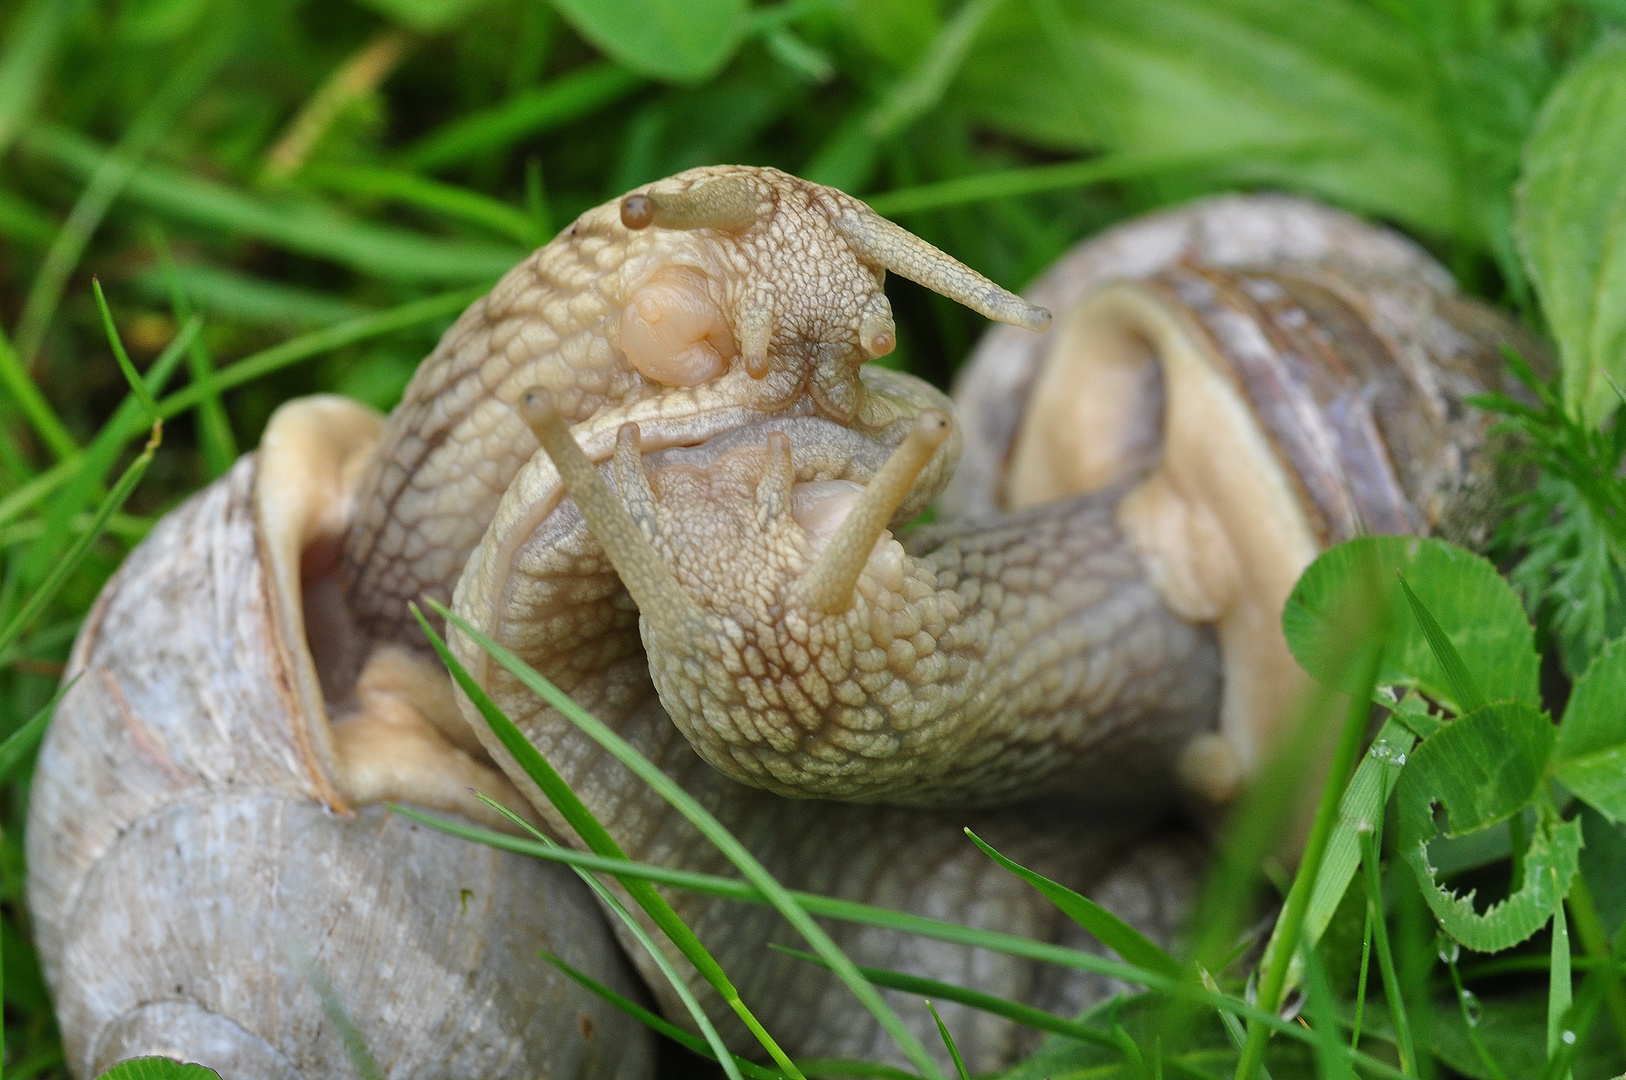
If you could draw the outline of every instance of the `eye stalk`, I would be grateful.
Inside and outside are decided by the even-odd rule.
[[[740,233],[762,220],[767,209],[750,179],[742,175],[724,175],[699,181],[686,190],[674,192],[652,191],[630,194],[622,199],[620,214],[622,224],[633,231],[653,226],[671,229],[690,230],[708,228]]]

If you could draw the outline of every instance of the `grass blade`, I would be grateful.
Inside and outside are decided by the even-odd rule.
[[[51,244],[29,290],[17,330],[17,350],[26,363],[34,358],[58,307],[69,280],[103,219],[142,161],[172,127],[186,105],[194,100],[218,71],[228,56],[229,35],[217,33],[199,48],[193,49],[136,117],[114,148],[86,176],[86,186]]]
[[[218,232],[254,237],[303,255],[329,260],[369,275],[396,281],[480,282],[488,285],[528,254],[523,248],[446,240],[356,220],[327,206],[304,200],[263,198],[170,167],[150,164],[133,169],[123,193],[124,197],[154,212]],[[24,133],[20,141],[30,151],[81,177],[95,174],[110,153],[104,146],[71,130],[53,125],[40,125]]]
[[[1475,997],[1464,985],[1458,968],[1457,945],[1453,940],[1449,946],[1441,949],[1441,957],[1448,969],[1470,1043],[1481,1063],[1494,1080],[1506,1080],[1505,1072],[1485,1045],[1478,1029],[1479,1017],[1474,1014]]]
[[[573,70],[546,86],[524,92],[489,110],[472,113],[431,133],[404,154],[404,163],[410,168],[435,172],[482,155],[505,150],[519,141],[572,122],[622,98],[644,83],[643,78],[616,64],[605,62]]]
[[[159,412],[166,420],[193,408],[213,394],[237,387],[296,363],[351,344],[454,315],[484,292],[480,288],[467,288],[418,300],[294,338],[243,358],[222,369],[209,382],[193,384],[158,401]],[[81,464],[77,450],[74,457],[61,461],[0,501],[0,525],[8,522],[53,493],[74,475]],[[130,422],[121,426],[109,425],[101,433],[122,442],[138,433],[133,415]]]
[[[59,461],[69,458],[77,452],[78,446],[64,424],[30,377],[24,364],[3,331],[0,329],[0,383],[23,413],[30,425],[45,445]]]
[[[1164,950],[1120,918],[1088,898],[1010,860],[982,840],[967,827],[966,835],[987,855],[1002,867],[1029,883],[1066,915],[1131,964],[1175,978],[1182,976],[1181,965]]]
[[[395,68],[414,43],[412,38],[398,27],[387,26],[374,34],[362,47],[333,70],[290,122],[282,135],[267,153],[261,176],[264,183],[274,184],[296,173],[346,109],[372,94]]]
[[[1570,914],[1576,924],[1575,928],[1583,947],[1586,962],[1597,965],[1598,974],[1604,983],[1603,991],[1605,1003],[1616,1031],[1617,1038],[1626,1049],[1626,990],[1622,986],[1620,970],[1611,957],[1611,949],[1605,929],[1584,873],[1578,873],[1572,882],[1569,896]]]
[[[1389,940],[1384,907],[1376,836],[1372,830],[1361,832],[1363,868],[1368,897],[1368,916],[1371,921],[1383,987],[1392,1023],[1395,1030],[1402,1071],[1409,1076],[1417,1075],[1415,1044]]]
[[[318,291],[256,277],[231,268],[204,263],[161,263],[158,267],[136,273],[130,282],[136,291],[149,299],[173,301],[176,290],[187,302],[189,308],[194,305],[221,320],[255,325],[312,329],[331,325],[368,315],[368,308]]]
[[[206,471],[211,480],[223,476],[239,455],[239,448],[220,394],[217,389],[198,404],[199,440]],[[161,230],[153,226],[153,245],[158,257],[176,325],[187,325],[194,319],[191,304],[181,286],[170,248]],[[195,335],[187,351],[188,367],[192,382],[210,385],[216,369],[208,349],[200,333]]]
[[[789,923],[817,952],[884,1028],[914,1066],[930,1078],[940,1077],[935,1061],[828,935],[818,926],[792,896],[724,826],[666,774],[517,657],[450,610],[430,600],[433,608],[529,689],[567,718],[630,770],[685,817],[754,884]]]
[[[616,916],[643,948],[677,995],[702,1032],[709,1055],[720,1064],[729,1080],[741,1080],[741,1074],[734,1056],[728,1050],[721,1036],[684,980],[644,927],[627,909],[614,894],[586,869],[572,867],[573,871]],[[528,833],[539,843],[547,847],[558,847],[554,842],[504,805],[482,794],[482,801]]]
[[[79,5],[75,0],[33,0],[26,9],[13,17],[10,26],[10,39],[0,57],[0,155],[5,151],[30,117],[45,86],[47,73],[70,18]]]
[[[94,541],[102,534],[110,517],[121,508],[140,481],[161,442],[162,424],[155,424],[146,447],[125,471],[114,488],[102,502],[93,516],[91,527],[79,536],[0,634],[0,655],[4,652],[44,609],[80,563]]]
[[[1212,150],[1172,152],[1110,153],[1085,160],[994,171],[913,186],[867,196],[865,201],[878,213],[891,217],[924,211],[1043,193],[1070,190],[1097,184],[1173,173],[1196,172],[1261,156],[1312,156],[1336,152],[1341,144],[1329,142],[1276,142]]]
[[[588,847],[598,856],[626,860],[625,852],[545,759],[466,671],[415,604],[411,610],[438,655],[505,747]],[[633,898],[747,1026],[784,1071],[795,1080],[803,1080],[792,1062],[744,1004],[725,972],[667,902],[647,880],[617,878]],[[448,614],[435,605],[443,616]]]
[[[878,986],[924,997],[950,1001],[1005,1018],[1034,1029],[1064,1036],[1110,1049],[1120,1049],[1118,1041],[1112,1036],[1082,1023],[1066,1019],[1025,1004],[950,983],[891,970],[861,966],[859,970],[866,979]],[[815,954],[774,944],[776,950],[808,962],[823,965]]]
[[[982,948],[1118,979],[1259,1023],[1298,1041],[1308,1043],[1312,1036],[1297,1025],[1255,1007],[1208,984],[1201,987],[1090,953],[1016,935],[980,929],[852,901],[798,891],[791,894],[800,906],[813,915],[901,932],[959,945]],[[748,882],[562,848],[549,848],[511,835],[457,821],[441,819],[406,806],[391,804],[392,811],[439,830],[498,848],[611,874],[620,879],[637,878],[721,898],[772,906],[768,897]],[[1351,1051],[1352,1059],[1372,1074],[1396,1078],[1406,1075],[1376,1058]]]
[[[728,1072],[729,1066],[719,1059],[717,1049],[705,1040],[676,1026],[657,1014],[629,999],[570,965],[561,958],[546,952],[540,952],[540,956],[574,981],[616,1008],[660,1034],[696,1053],[718,1062]],[[756,1080],[778,1080],[786,1075],[733,1055],[728,1055],[734,1070],[730,1075],[743,1075]]]
[[[1576,1040],[1576,1032],[1564,1029],[1564,1021],[1572,1003],[1571,961],[1568,929],[1565,914],[1565,906],[1561,899],[1555,908],[1552,923],[1550,972],[1549,979],[1547,1037],[1547,1052],[1550,1063],[1556,1058],[1562,1045]],[[1566,891],[1555,869],[1550,880],[1561,898]]]
[[[63,544],[74,530],[73,524],[83,508],[91,504],[103,494],[103,484],[127,441],[124,432],[138,428],[143,408],[134,389],[140,386],[150,404],[154,391],[162,388],[173,373],[188,344],[199,333],[200,326],[195,321],[182,329],[153,364],[144,379],[136,376],[131,383],[132,390],[86,449],[72,460],[77,465],[44,516],[43,531],[23,557],[21,565],[23,580],[30,585],[41,580],[58,558]],[[128,380],[135,372],[131,366],[122,368]],[[110,340],[117,340],[116,330],[110,334]]]
[[[129,357],[116,328],[111,312],[98,279],[92,278],[92,287],[104,328],[113,354],[133,393],[146,415],[146,423],[153,424],[160,422],[156,401]]]
[[[211,395],[245,384],[295,363],[361,341],[454,315],[485,292],[481,286],[457,290],[415,301],[306,334],[242,358],[219,370],[213,379],[203,384],[193,384],[158,401],[159,412],[166,420],[196,406]]]
[[[1315,949],[1305,940],[1300,951],[1305,977],[1307,1008],[1313,1022],[1311,1030],[1314,1040],[1313,1046],[1319,1080],[1358,1080],[1349,1062],[1341,1037],[1337,1006],[1324,969]]]
[[[1486,702],[1467,669],[1461,657],[1436,619],[1417,596],[1403,575],[1397,575],[1412,612],[1422,628],[1434,655],[1444,671],[1458,700],[1459,712],[1466,713],[1482,707]]]
[[[946,1025],[930,1000],[926,1000],[926,1004],[936,1024],[942,1039],[949,1052],[956,1069],[959,1080],[970,1080],[961,1055]]]
[[[1380,827],[1384,812],[1406,759],[1417,740],[1399,719],[1390,717],[1383,725],[1357,769],[1339,807],[1337,824],[1329,843],[1305,919],[1304,932],[1306,942],[1312,946],[1318,943],[1341,901],[1360,863],[1360,832]]]
[[[1350,1044],[1352,1048],[1359,1048],[1368,983],[1373,941],[1373,919],[1371,909],[1367,906],[1363,923],[1363,935],[1358,976],[1354,1004],[1354,1012]]]
[[[394,201],[482,227],[531,248],[538,246],[547,239],[539,230],[533,216],[483,194],[464,188],[424,178],[411,173],[382,168],[358,166],[312,165],[302,170],[299,179],[309,184],[350,196]]]
[[[1369,702],[1377,673],[1379,650],[1366,650],[1365,669],[1358,684],[1366,689],[1350,696],[1300,864],[1262,959],[1258,1002],[1265,1011],[1273,1013],[1279,1009],[1285,992],[1292,958],[1297,953],[1303,927],[1316,882],[1364,734],[1370,710]],[[1270,1031],[1260,1025],[1250,1023],[1247,1041],[1235,1074],[1237,1080],[1253,1080],[1261,1064]],[[1373,610],[1372,623],[1376,629],[1378,614]]]
[[[52,714],[64,696],[78,680],[77,676],[61,684],[48,702],[29,720],[0,743],[0,782],[9,779],[13,771],[40,743],[49,725]]]

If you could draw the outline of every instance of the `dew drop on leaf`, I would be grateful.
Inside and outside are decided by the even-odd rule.
[[[1384,740],[1379,740],[1373,743],[1369,751],[1370,756],[1385,764],[1397,767],[1404,766],[1408,757],[1403,749]]]

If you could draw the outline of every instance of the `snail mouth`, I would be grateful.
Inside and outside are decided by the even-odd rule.
[[[706,471],[727,457],[758,456],[774,433],[790,439],[797,484],[839,482],[866,485],[895,447],[820,416],[774,416],[728,429],[692,445],[679,445],[646,452],[642,457],[646,469],[651,472],[672,467],[686,467]]]

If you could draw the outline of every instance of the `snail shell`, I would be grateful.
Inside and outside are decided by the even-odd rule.
[[[1484,548],[1519,477],[1495,444],[1493,418],[1467,403],[1487,391],[1527,397],[1499,355],[1509,345],[1544,368],[1546,349],[1499,313],[1459,294],[1450,276],[1412,241],[1316,203],[1276,195],[1215,197],[1115,228],[1066,255],[1033,286],[1030,297],[1059,311],[1055,326],[1039,336],[992,328],[963,370],[955,394],[965,432],[961,464],[940,502],[947,515],[977,518],[1131,484],[1117,515],[1167,603],[1192,621],[1216,625],[1225,659],[1222,741],[1199,740],[1180,769],[1185,780],[1213,801],[1225,802],[1259,759],[1306,683],[1283,640],[1278,616],[1298,575],[1320,550],[1361,533],[1433,533],[1475,550]]]
[[[34,778],[28,835],[29,901],[46,978],[53,989],[70,1072],[89,1078],[125,1058],[156,1054],[204,1062],[228,1079],[352,1076],[334,1000],[390,1077],[647,1076],[653,1064],[649,1033],[536,958],[545,949],[632,995],[638,991],[589,893],[566,869],[476,846],[388,813],[376,800],[393,797],[445,810],[467,809],[458,781],[501,794],[507,785],[408,714],[392,730],[351,732],[329,722],[301,623],[321,598],[301,591],[301,561],[332,560],[332,526],[342,518],[356,467],[379,433],[377,414],[339,399],[313,399],[286,406],[270,424],[263,448],[163,520],[110,581],[79,634],[66,677],[76,680],[56,712]],[[291,472],[300,479],[294,500],[269,481]]]

